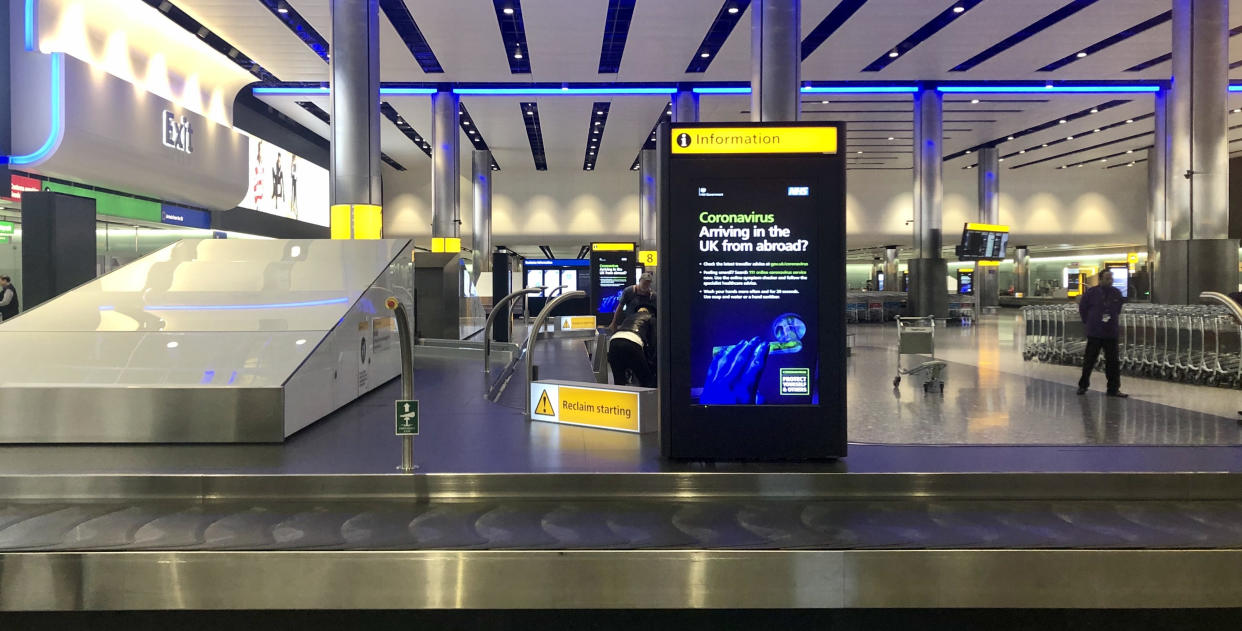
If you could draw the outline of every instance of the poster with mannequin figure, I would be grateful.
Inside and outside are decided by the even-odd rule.
[[[249,157],[249,184],[245,198],[237,206],[327,227],[330,222],[328,188],[329,180],[328,171],[278,146],[250,136]]]

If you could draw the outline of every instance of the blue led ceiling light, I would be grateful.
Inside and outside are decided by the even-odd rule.
[[[544,95],[551,96],[558,95],[571,96],[594,95],[671,95],[677,91],[676,87],[621,87],[609,88],[605,87],[597,88],[570,87],[554,88],[519,87],[515,88],[454,88],[453,92],[459,95],[482,96],[525,96]]]
[[[26,51],[35,51],[36,29],[36,18],[37,0],[26,0],[24,8],[24,45]]]
[[[1242,92],[1242,85],[1230,85],[1228,89],[1229,92]]]
[[[321,96],[331,94],[330,88],[326,86],[315,87],[311,86],[260,86],[252,88],[252,94],[257,95],[292,96]],[[380,92],[381,96],[418,96],[435,94],[436,89],[432,88],[406,87],[381,87]]]
[[[1026,93],[1030,94],[1067,93],[1154,93],[1160,91],[1161,87],[1157,85],[1029,85],[1022,86],[1007,85],[977,85],[973,86],[938,86],[937,90],[943,93]]]
[[[916,86],[805,86],[801,88],[801,93],[837,93],[848,94],[855,93],[859,94],[902,93],[917,93],[920,89]]]
[[[45,142],[33,152],[28,154],[7,156],[0,156],[0,163],[16,165],[27,165],[39,162],[44,159],[53,152],[63,138],[64,128],[62,101],[62,79],[64,60],[64,53],[52,53],[51,58],[51,106],[49,135]]]

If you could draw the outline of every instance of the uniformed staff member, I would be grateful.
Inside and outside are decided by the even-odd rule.
[[[1090,387],[1090,378],[1102,348],[1105,355],[1105,371],[1107,382],[1107,396],[1125,398],[1129,396],[1120,391],[1120,367],[1118,342],[1120,313],[1126,300],[1120,291],[1113,286],[1112,272],[1106,269],[1099,274],[1099,283],[1087,289],[1080,299],[1079,308],[1080,316],[1085,326],[1087,341],[1083,362],[1083,368],[1077,391],[1079,395],[1085,394]]]

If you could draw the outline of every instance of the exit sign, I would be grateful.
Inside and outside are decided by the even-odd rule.
[[[0,236],[13,236],[15,233],[15,224],[11,222],[0,221]]]

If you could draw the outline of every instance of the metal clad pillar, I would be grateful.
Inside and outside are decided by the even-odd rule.
[[[1173,0],[1173,75],[1168,102],[1168,123],[1167,228],[1166,240],[1158,245],[1158,277],[1156,283],[1159,301],[1177,303],[1196,302],[1200,291],[1237,291],[1238,269],[1237,241],[1228,239],[1228,174],[1227,105],[1229,62],[1228,0]]]
[[[1029,248],[1026,246],[1017,246],[1015,249],[1015,295],[1021,297],[1030,296],[1029,279]]]
[[[1161,286],[1161,277],[1158,270],[1160,243],[1168,239],[1168,188],[1170,167],[1169,160],[1168,107],[1168,91],[1163,89],[1154,95],[1154,139],[1152,148],[1148,152],[1148,178],[1149,206],[1147,220],[1147,269],[1151,290],[1152,302],[1159,302],[1162,294],[1167,293]]]
[[[885,246],[885,260],[884,264],[885,286],[885,291],[901,291],[901,288],[898,257],[899,247],[895,245]]]
[[[640,154],[639,171],[639,245],[641,250],[656,250],[658,242],[657,236],[658,224],[656,189],[656,176],[658,155],[656,150],[642,150]]]
[[[689,89],[679,89],[674,95],[672,99],[672,121],[675,123],[690,123],[699,121],[699,95]]]
[[[459,193],[460,157],[460,101],[458,96],[449,90],[440,90],[432,95],[432,237],[460,237]]]
[[[981,148],[978,154],[978,184],[979,222],[987,224],[999,224],[999,152],[995,146]],[[975,284],[975,291],[977,303],[980,308],[998,307],[999,292],[998,267],[981,265],[976,267]]]
[[[942,257],[943,140],[943,96],[933,87],[924,87],[914,96],[914,228],[915,258],[910,261],[910,286],[909,307],[911,316],[932,316],[943,318],[948,317],[948,301],[946,279],[948,275],[947,263]]]
[[[335,0],[331,5],[332,34],[331,51],[330,198],[333,205],[382,204],[380,145],[378,15],[377,0]]]
[[[492,204],[492,155],[490,150],[473,150],[472,156],[473,216],[473,230],[474,270],[475,274],[492,271],[492,246],[491,242]]]
[[[800,14],[801,0],[756,0],[751,4],[752,38],[751,120],[755,122],[778,121],[797,121],[800,116],[800,69],[801,63]]]

